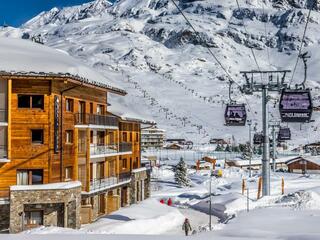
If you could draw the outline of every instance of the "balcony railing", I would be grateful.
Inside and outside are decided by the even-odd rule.
[[[7,158],[7,146],[5,145],[0,145],[0,159]]]
[[[132,150],[132,144],[130,143],[123,142],[119,144],[119,152],[131,152]]]
[[[122,183],[127,182],[131,180],[131,174],[129,173],[124,173],[126,174],[121,174],[117,177],[112,177],[99,179],[95,179],[90,182],[90,191],[94,191],[104,189],[106,189],[113,186],[118,185]]]
[[[90,148],[90,155],[103,155],[107,154],[118,153],[117,146],[118,145],[91,145]]]
[[[0,122],[7,122],[7,110],[3,109],[0,109]]]
[[[98,155],[117,154],[115,153],[131,152],[132,150],[132,144],[130,143],[120,143],[119,145],[119,149],[117,144],[105,145],[92,145],[91,143],[90,150],[90,154],[91,156]]]
[[[118,127],[119,122],[117,117],[112,116],[102,115],[88,114],[80,113],[76,113],[75,116],[75,123],[76,125],[80,124],[83,125],[87,125],[91,124],[94,125],[107,126]]]

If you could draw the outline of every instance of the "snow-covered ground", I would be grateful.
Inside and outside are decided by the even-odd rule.
[[[209,214],[209,170],[196,171],[189,169],[188,176],[191,180],[191,187],[179,187],[174,180],[174,172],[172,166],[163,165],[153,169],[152,178],[152,194],[151,198],[139,204],[124,208],[89,225],[83,225],[80,230],[64,229],[53,227],[44,227],[28,231],[16,236],[26,239],[38,239],[40,234],[45,234],[51,239],[58,239],[60,235],[64,236],[71,235],[69,239],[82,239],[84,234],[87,240],[97,236],[97,239],[123,239],[129,236],[133,239],[180,239],[183,234],[181,227],[185,217],[189,218],[193,229],[192,239],[202,239],[206,238],[223,239],[319,239],[320,231],[317,227],[320,217],[320,175],[304,175],[277,172],[271,174],[271,196],[257,199],[257,191],[259,174],[255,173],[250,179],[248,173],[242,169],[234,168],[223,169],[223,176],[219,178],[213,177],[211,182],[212,192],[212,232],[208,229]],[[249,195],[242,195],[242,179],[245,179]],[[160,199],[167,202],[170,197],[174,205],[170,206],[160,203]],[[285,182],[285,193],[281,196],[281,187],[282,177]]]

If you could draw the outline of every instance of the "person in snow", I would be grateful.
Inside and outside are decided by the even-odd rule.
[[[188,236],[190,230],[191,232],[192,230],[191,225],[188,218],[186,218],[182,226],[182,230],[186,231],[185,232],[185,235]]]

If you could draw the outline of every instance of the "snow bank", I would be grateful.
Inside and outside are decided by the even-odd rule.
[[[181,228],[184,218],[184,216],[180,213],[178,209],[161,204],[156,200],[152,199],[149,199],[139,204],[133,205],[127,208],[120,209],[120,210],[110,215],[100,219],[96,222],[90,225],[86,225],[82,230],[87,233],[112,234],[162,234],[176,228]]]

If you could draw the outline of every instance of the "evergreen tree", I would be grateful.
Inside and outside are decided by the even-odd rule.
[[[242,154],[242,158],[246,160],[250,159],[251,158],[251,154],[253,153],[251,153],[249,144],[244,144],[243,147]]]
[[[257,150],[257,154],[260,155],[262,155],[262,151],[263,153],[262,148],[260,145]]]
[[[215,150],[215,151],[220,152],[218,151],[223,151],[223,147],[219,144],[218,144]]]
[[[231,148],[229,144],[228,143],[225,149],[225,152],[231,152]]]
[[[187,175],[187,166],[185,162],[181,156],[179,163],[176,165],[175,170],[175,176],[174,174],[175,181],[178,185],[183,186],[190,186],[190,181]]]

